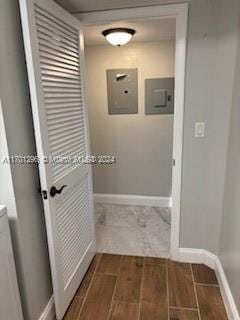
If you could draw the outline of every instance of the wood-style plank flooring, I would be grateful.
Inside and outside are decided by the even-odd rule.
[[[213,270],[205,266],[201,265],[174,262],[170,260],[158,258],[149,258],[130,256],[126,256],[103,254],[97,254],[94,259],[73,300],[65,316],[64,320],[216,320],[228,320],[216,276]]]

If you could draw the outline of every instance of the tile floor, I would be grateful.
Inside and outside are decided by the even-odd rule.
[[[103,254],[97,254],[94,259],[65,316],[64,320],[228,320],[221,296],[220,291],[214,271],[202,265],[179,263],[161,258],[140,257]]]
[[[97,247],[97,251],[106,253],[132,255],[142,256],[169,257],[170,245],[171,213],[171,208],[136,206],[121,205],[99,204],[95,204],[95,211]]]

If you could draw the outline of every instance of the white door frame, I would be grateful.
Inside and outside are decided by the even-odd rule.
[[[185,82],[186,51],[187,35],[188,9],[188,3],[184,3],[180,4],[175,4],[152,6],[99,11],[76,14],[75,16],[86,26],[113,22],[115,21],[134,20],[143,19],[176,18],[176,42],[175,65],[175,101],[174,124],[173,151],[173,158],[175,161],[175,166],[173,166],[172,177],[172,215],[171,238],[171,243],[170,254],[172,259],[178,260],[179,253],[181,202],[181,190],[182,168],[183,127],[184,115],[184,104]]]

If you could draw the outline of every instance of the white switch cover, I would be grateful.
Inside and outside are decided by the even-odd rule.
[[[195,137],[198,138],[205,137],[205,122],[196,122],[195,125]]]

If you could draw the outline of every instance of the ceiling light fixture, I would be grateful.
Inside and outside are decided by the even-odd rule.
[[[124,45],[130,41],[132,37],[136,32],[134,29],[126,28],[112,28],[110,29],[104,30],[102,33],[103,35],[109,43],[115,46],[119,46]]]

